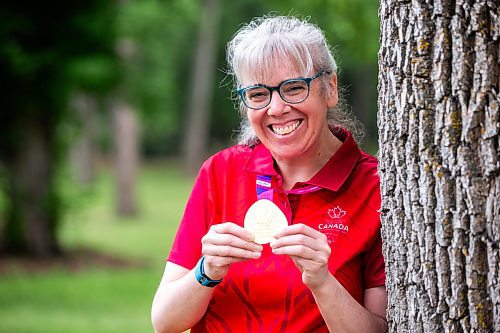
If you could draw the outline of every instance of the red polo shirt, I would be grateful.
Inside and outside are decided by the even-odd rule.
[[[363,290],[385,284],[385,274],[381,246],[379,212],[380,202],[379,181],[376,158],[361,152],[349,132],[340,130],[337,135],[344,143],[325,166],[309,182],[296,184],[292,190],[287,192],[281,189],[281,177],[274,167],[273,158],[265,146],[259,145],[252,149],[244,146],[235,146],[219,152],[206,161],[199,172],[171,251],[168,260],[189,269],[193,268],[201,256],[201,239],[208,231],[211,225],[229,221],[242,226],[246,210],[260,197],[271,198],[283,211],[291,224],[304,223],[326,234],[332,250],[329,262],[329,269],[336,278],[359,303],[363,304]],[[276,255],[271,252],[269,245],[264,245],[262,256],[258,259],[232,265],[222,283],[215,288],[212,299],[204,316],[190,332],[328,332],[311,292],[302,282],[301,274],[289,257]]]

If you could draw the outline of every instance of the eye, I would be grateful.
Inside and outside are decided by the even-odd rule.
[[[307,85],[304,81],[298,80],[300,81],[294,81],[286,82],[281,88],[282,93],[291,96],[301,94],[306,91],[307,91]]]
[[[250,89],[247,91],[245,93],[247,99],[253,101],[259,101],[264,100],[268,98],[269,94],[268,90],[263,88],[252,88],[254,89]]]

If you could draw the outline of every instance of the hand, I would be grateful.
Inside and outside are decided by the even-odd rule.
[[[277,239],[270,243],[273,253],[281,255],[289,255],[295,264],[302,273],[302,282],[311,289],[320,287],[330,274],[328,268],[328,260],[332,250],[328,244],[326,235],[310,227],[303,224],[296,224],[288,226],[274,236]]]
[[[259,258],[263,247],[253,242],[254,236],[251,232],[236,224],[231,222],[227,222],[221,224],[213,225],[205,236],[201,239],[202,247],[202,253],[205,258],[204,264],[204,268],[206,275],[215,280],[223,278],[228,272],[230,264],[237,262],[247,261],[246,260]]]

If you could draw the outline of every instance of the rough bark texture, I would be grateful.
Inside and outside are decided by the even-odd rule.
[[[388,304],[388,319],[391,332],[500,332],[500,230],[499,97],[498,92],[500,20],[497,1],[435,0],[381,0],[381,48],[379,54],[379,112],[378,116],[382,197],[382,227],[387,274]]]

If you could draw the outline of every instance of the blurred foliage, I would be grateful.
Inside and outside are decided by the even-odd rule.
[[[124,220],[117,217],[112,204],[114,175],[112,169],[101,169],[91,195],[86,195],[85,210],[78,209],[72,210],[67,223],[61,226],[61,241],[67,249],[78,249],[72,255],[55,262],[41,262],[8,260],[0,261],[0,333],[86,333],[153,332],[150,319],[151,302],[163,272],[165,260],[175,235],[176,230],[192,185],[192,180],[183,178],[181,170],[177,165],[163,164],[147,164],[141,169],[138,180],[138,188],[141,201],[141,217]],[[75,183],[65,182],[63,193],[75,192]]]
[[[0,82],[2,87],[0,102],[0,183],[4,192],[3,219],[22,219],[17,213],[22,197],[9,201],[13,193],[20,193],[13,181],[25,149],[27,133],[34,132],[42,142],[50,171],[41,203],[51,223],[58,224],[60,192],[52,176],[56,175],[65,151],[78,132],[75,126],[75,114],[69,104],[72,94],[82,92],[94,96],[101,111],[109,108],[109,101],[117,96],[126,100],[138,111],[142,124],[142,153],[148,156],[162,156],[179,154],[185,126],[193,59],[203,0],[88,0],[73,2],[3,1],[0,6]],[[222,4],[217,53],[216,78],[212,85],[213,95],[209,146],[214,150],[231,144],[232,132],[239,127],[239,117],[231,91],[232,83],[226,73],[225,48],[227,43],[242,24],[248,22],[254,17],[271,13],[307,17],[322,28],[333,47],[340,67],[339,82],[349,93],[346,100],[355,106],[353,110],[370,129],[372,137],[367,140],[374,142],[376,106],[376,75],[379,25],[376,0],[240,0],[236,1],[220,0]],[[105,148],[111,149],[111,118],[108,112],[100,112],[102,136],[99,140]]]
[[[97,12],[85,12],[83,4],[63,4],[76,13],[68,23],[60,23],[56,19],[44,21],[45,27],[38,30],[43,16],[35,13],[50,12],[50,16],[57,15],[51,6],[44,3],[25,5],[19,4],[10,6],[25,6],[29,13],[22,16],[10,14],[8,6],[2,6],[0,14],[2,35],[5,36],[0,53],[2,64],[7,71],[5,76],[18,103],[28,102],[14,92],[30,90],[32,94],[51,95],[56,99],[76,87],[99,94],[108,92],[110,87],[118,83],[118,90],[139,112],[142,123],[143,152],[147,155],[178,154],[184,126],[190,77],[198,23],[200,19],[200,0],[130,0],[117,3],[103,1]],[[377,13],[378,0],[240,0],[236,1],[223,0],[221,17],[216,80],[213,84],[213,110],[211,126],[211,144],[217,146],[228,145],[233,130],[239,126],[239,117],[235,109],[231,92],[232,85],[225,73],[225,45],[241,25],[254,17],[271,13],[307,17],[322,28],[333,47],[340,67],[339,80],[341,85],[350,88],[358,78],[353,74],[356,70],[368,68],[366,78],[371,89],[371,128],[375,122],[376,98],[376,74],[379,26]],[[44,39],[64,41],[65,48],[30,48],[23,46],[14,38],[12,32],[17,30],[26,34],[36,28],[40,45]],[[12,83],[9,73],[24,77],[24,81]],[[121,56],[118,61],[110,55],[110,48]],[[47,84],[48,80],[59,83],[58,87]],[[44,87],[52,90],[49,94],[39,90]],[[42,69],[46,70],[43,76],[36,76]]]
[[[191,64],[196,41],[197,24],[200,20],[200,1],[188,0],[159,1],[155,0],[125,1],[119,10],[117,30],[129,57],[122,64],[125,75],[122,85],[122,89],[141,114],[143,125],[143,152],[147,155],[178,154],[184,128]],[[222,4],[216,80],[213,84],[214,99],[212,107],[210,144],[214,150],[229,144],[233,130],[239,126],[239,117],[234,105],[231,92],[232,84],[226,74],[225,48],[227,43],[242,24],[249,21],[254,17],[271,13],[307,17],[322,28],[334,49],[340,69],[340,84],[347,87],[347,92],[357,77],[353,74],[358,68],[369,69],[363,83],[371,88],[370,107],[372,129],[375,125],[376,101],[376,75],[379,23],[377,14],[378,4],[377,0],[242,0],[236,1],[222,0]],[[348,102],[353,98],[347,95]],[[366,117],[360,117],[366,122]]]
[[[28,123],[39,121],[54,130],[52,134],[57,135],[58,127],[69,117],[68,100],[72,92],[79,89],[98,94],[106,92],[120,79],[114,58],[113,43],[115,37],[113,29],[114,11],[112,2],[95,0],[82,2],[62,2],[55,1],[41,2],[3,1],[0,5],[0,64],[2,95],[0,118],[0,129],[2,136],[0,143],[0,153],[4,159],[12,158],[23,141],[23,135]],[[53,149],[58,150],[58,138],[55,136]]]
[[[145,153],[154,155],[170,153],[177,147],[168,142],[178,142],[180,138],[179,126],[182,120],[182,110],[186,102],[187,88],[186,76],[191,60],[186,56],[193,47],[192,38],[196,24],[198,9],[198,4],[194,1],[179,0],[167,1],[144,0],[124,2],[119,8],[117,25],[119,53],[123,55],[120,63],[123,71],[126,75],[121,83],[122,95],[132,103],[140,114],[144,129],[143,134]]]
[[[58,251],[56,232],[60,218],[61,198],[54,180],[68,141],[64,127],[72,118],[68,103],[74,91],[83,90],[98,95],[110,89],[119,79],[114,59],[114,3],[102,0],[89,0],[84,2],[34,1],[1,1],[0,6],[0,79],[1,86],[0,111],[0,173],[4,202],[1,221],[0,247],[10,252],[35,252],[39,255],[51,255]],[[35,237],[28,235],[30,215],[43,226]],[[45,238],[44,242],[32,241],[36,237]]]

